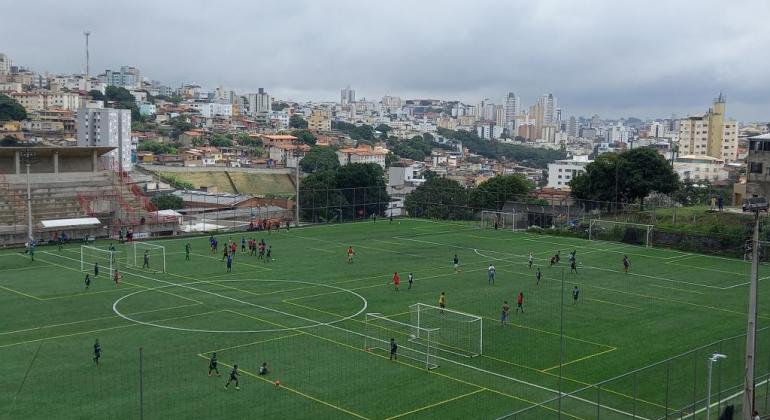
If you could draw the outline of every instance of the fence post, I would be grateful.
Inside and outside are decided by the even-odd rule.
[[[637,381],[638,376],[637,372],[634,372],[633,381],[633,398],[632,403],[633,401],[632,412],[632,419],[636,418],[635,412],[636,413],[637,398],[638,380]]]
[[[668,419],[669,407],[669,398],[670,376],[670,360],[666,362],[666,380],[665,403],[665,419],[667,420]]]
[[[600,385],[598,386],[597,387],[597,414],[596,419],[599,420],[600,416],[600,410],[601,406],[600,401],[601,389],[601,385]]]
[[[695,410],[697,398],[697,380],[698,358],[698,352],[697,350],[693,352],[693,358],[694,358],[693,362],[694,366],[693,377],[692,384],[693,382],[693,391],[692,410]]]
[[[717,363],[717,403],[718,407],[717,414],[721,412],[721,399],[722,401],[721,394],[721,367],[722,363]],[[724,340],[720,340],[719,345],[719,353],[723,355],[723,344]]]
[[[770,388],[770,382],[769,384],[770,378],[770,359],[769,361],[768,368],[768,372],[765,379],[765,391],[766,389],[765,395],[764,408],[764,412],[767,413],[768,399],[768,391]]]
[[[141,346],[139,349],[139,416],[140,420],[144,420],[143,399],[143,350]]]

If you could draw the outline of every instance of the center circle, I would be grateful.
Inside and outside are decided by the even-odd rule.
[[[321,326],[328,326],[351,319],[359,315],[365,311],[368,305],[368,301],[361,295],[351,290],[331,285],[295,280],[261,279],[230,279],[228,280],[220,280],[210,281],[204,280],[186,283],[174,283],[153,288],[149,288],[130,293],[119,298],[113,304],[113,311],[122,318],[135,323],[159,328],[190,332],[215,333],[263,333],[304,330]],[[245,281],[270,282],[278,282],[298,284],[303,284],[311,286],[323,287],[350,294],[358,298],[362,303],[362,307],[355,313],[330,322],[316,322],[314,320],[311,324],[295,327],[252,330],[215,330],[177,327],[138,320],[131,317],[121,312],[118,308],[119,303],[125,299],[138,294],[158,290],[174,287],[178,287],[187,288],[192,285],[207,283],[208,284],[216,283],[239,282]],[[221,295],[217,293],[198,289],[192,289],[201,293],[210,294],[232,300],[238,300],[231,297]],[[283,313],[283,311],[277,310],[248,302],[239,300],[239,302],[258,307],[279,313]],[[306,317],[302,317],[291,314],[286,315],[303,319],[307,319]]]

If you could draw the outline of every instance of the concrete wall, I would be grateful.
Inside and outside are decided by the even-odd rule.
[[[62,158],[60,155],[59,162],[59,172],[91,172],[93,168],[93,161],[92,157],[72,157]]]
[[[159,165],[141,165],[142,168],[155,172],[184,172],[188,173],[197,172],[239,172],[252,173],[275,174],[295,174],[295,169],[271,169],[249,168],[238,168],[219,166],[186,167],[167,166]]]
[[[15,163],[13,157],[0,157],[0,174],[15,174]]]

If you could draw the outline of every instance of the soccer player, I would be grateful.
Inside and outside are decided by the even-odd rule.
[[[99,360],[101,356],[101,347],[99,342],[97,338],[93,346],[93,355],[94,353],[93,361],[95,365],[99,366]]]
[[[496,272],[496,268],[490,263],[488,269],[488,285],[494,285]]]
[[[231,254],[234,255],[235,255],[237,250],[237,246],[235,242],[233,241],[232,241],[230,246]]]
[[[210,238],[210,242],[211,254],[214,255],[215,255],[217,250],[217,241],[213,236]]]
[[[533,260],[533,256],[531,252],[529,253],[528,262],[529,266],[528,268],[532,269]]]
[[[231,382],[235,382],[235,389],[237,390],[241,389],[239,387],[238,375],[239,377],[238,368],[238,364],[234,364],[228,380],[225,385],[225,389],[229,389],[228,388]]]
[[[538,266],[536,273],[536,285],[539,285],[542,275],[540,268]]]
[[[352,246],[349,246],[347,250],[348,263],[353,263],[353,258],[355,254],[354,250],[353,250]]]
[[[392,361],[397,360],[397,354],[398,346],[394,338],[390,338],[390,360]]]
[[[121,281],[122,276],[119,272],[117,268],[116,267],[114,274],[114,281],[116,285],[116,287],[119,287],[120,279]]]
[[[393,216],[392,213],[389,217],[389,224],[392,224],[393,220]]]
[[[91,282],[90,274],[86,273],[85,280],[84,279],[85,285],[85,289],[88,290],[90,286]]]
[[[185,244],[185,259],[186,261],[190,261],[191,246],[189,242]]]
[[[400,282],[400,278],[397,272],[394,272],[393,279],[392,277],[392,282],[394,285],[395,291],[399,291]]]
[[[34,259],[35,245],[34,241],[30,241],[28,248],[29,253],[31,260],[31,262],[34,262]]]
[[[574,260],[575,262],[575,256],[574,252],[576,251],[573,251],[568,254],[568,260],[571,264]]]
[[[110,259],[112,264],[115,265],[115,254],[116,256],[114,244],[110,244],[110,246],[108,250],[110,253]]]
[[[246,252],[246,240],[244,236],[242,236],[241,241],[241,252],[244,253]]]
[[[625,274],[628,274],[628,272],[630,265],[630,261],[626,255],[625,254],[623,258],[623,262],[624,270]]]
[[[150,268],[149,263],[149,254],[148,250],[146,250],[144,251],[143,262],[143,269],[145,268],[149,269]]]
[[[260,367],[258,373],[261,376],[267,375],[269,372],[267,364],[267,362],[263,362],[263,363]],[[287,223],[287,228],[288,226],[288,221]]]
[[[212,376],[212,372],[216,372],[216,376],[221,376],[221,375],[218,369],[218,364],[216,352],[214,352],[211,357],[209,363],[209,368],[208,377]]]
[[[445,304],[446,300],[445,293],[446,292],[442,291],[439,297],[438,302],[440,308],[440,313],[442,314],[444,313],[443,309],[445,308]]]
[[[227,272],[231,272],[232,267],[232,263],[233,259],[232,255],[228,255],[227,258],[226,265],[227,269],[226,270]]]
[[[63,236],[60,235],[58,239],[58,250],[61,252],[63,250],[64,242]]]
[[[557,252],[555,256],[557,264],[559,261],[560,263],[560,250],[557,250]]]
[[[258,259],[264,259],[265,249],[265,247],[266,249],[264,240],[263,238],[259,244],[259,252]]]
[[[408,278],[408,289],[410,289],[412,288],[413,280],[414,282],[414,277],[412,273],[409,273]]]
[[[269,245],[267,248],[265,262],[268,262],[273,261],[272,256],[272,245]]]
[[[575,304],[577,303],[580,291],[577,285],[575,285],[572,291],[573,300],[573,304]]]
[[[575,260],[576,259],[572,259],[570,263],[571,270],[570,273],[574,272],[575,274],[579,273],[577,271],[577,264]]]
[[[549,268],[554,265],[558,262],[557,257],[556,255],[555,255],[551,257],[550,261]]]
[[[455,273],[458,273],[459,271],[459,258],[457,254],[455,254],[453,258],[453,264]]]
[[[520,292],[517,297],[517,305],[516,312],[518,313],[520,309],[523,314],[524,312],[523,305],[523,301],[524,297],[523,292]]]
[[[97,260],[94,264],[94,277],[98,277],[99,271],[99,265]]]
[[[504,303],[502,307],[501,320],[501,325],[505,325],[508,319],[510,308],[506,300]]]
[[[230,247],[226,244],[225,245],[223,248],[222,262],[223,261],[225,261],[227,259],[229,252],[228,248]]]

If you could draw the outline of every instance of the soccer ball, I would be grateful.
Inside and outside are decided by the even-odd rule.
[[[410,339],[414,340],[415,338],[416,340],[416,336],[413,334],[411,334],[410,337]]]

